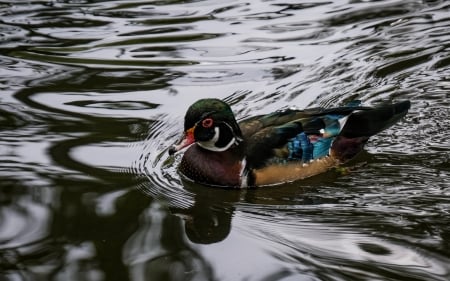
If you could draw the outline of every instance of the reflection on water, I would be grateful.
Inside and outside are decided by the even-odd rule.
[[[2,1],[0,7],[0,280],[414,280],[450,280],[450,185],[449,105],[450,81],[450,4],[446,1],[317,1],[301,3],[294,1],[131,1]],[[250,190],[226,190],[202,187],[180,181],[175,168],[180,156],[170,158],[166,149],[174,143],[182,126],[183,114],[190,104],[202,97],[223,98],[231,104],[239,119],[287,107],[332,106],[358,98],[367,104],[393,100],[410,99],[413,107],[405,120],[372,139],[365,152],[349,165],[347,172],[336,170],[319,177],[279,187]]]

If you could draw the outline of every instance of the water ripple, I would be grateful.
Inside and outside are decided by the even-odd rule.
[[[194,199],[192,193],[180,187],[182,186],[180,181],[176,176],[175,166],[172,159],[168,159],[167,151],[169,147],[163,140],[172,139],[176,138],[174,131],[169,129],[167,115],[164,122],[159,122],[153,125],[149,135],[145,142],[142,155],[137,161],[133,163],[133,169],[140,174],[144,175],[148,178],[149,182],[139,187],[143,192],[166,202],[173,207],[182,208],[190,208],[194,203]],[[177,120],[173,120],[172,122],[173,126]]]
[[[450,7],[447,1],[316,1],[305,3],[282,1],[146,1],[3,1],[0,5],[1,118],[0,209],[0,267],[8,269],[8,276],[33,279],[32,267],[39,262],[40,277],[95,280],[116,278],[152,278],[157,271],[181,269],[176,276],[186,277],[184,270],[193,269],[188,275],[214,280],[449,280],[449,253],[450,171],[449,121]],[[180,136],[185,109],[196,100],[205,96],[228,100],[239,119],[288,107],[335,106],[357,99],[368,105],[389,101],[408,99],[412,101],[410,113],[399,123],[371,139],[364,152],[344,169],[333,170],[320,177],[274,188],[237,191],[210,189],[182,182],[175,169],[182,156],[169,157],[166,150]],[[50,236],[60,239],[62,246],[48,240]],[[194,262],[181,265],[176,259]]]

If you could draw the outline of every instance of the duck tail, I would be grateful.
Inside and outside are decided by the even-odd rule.
[[[357,110],[350,115],[346,121],[344,126],[339,134],[334,141],[331,148],[331,153],[342,162],[346,162],[355,156],[363,149],[364,145],[370,137],[388,128],[397,122],[406,115],[410,107],[410,101],[404,101],[392,104],[383,105],[373,108],[366,108],[362,110]]]
[[[403,101],[397,103],[379,106],[374,108],[370,108],[363,110],[357,110],[350,115],[340,133],[341,136],[349,138],[366,137],[372,136],[393,125],[406,115],[410,107],[410,101]]]

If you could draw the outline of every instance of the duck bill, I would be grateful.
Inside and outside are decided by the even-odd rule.
[[[195,142],[194,133],[194,128],[191,128],[185,132],[182,138],[174,145],[169,149],[169,154],[172,155]]]

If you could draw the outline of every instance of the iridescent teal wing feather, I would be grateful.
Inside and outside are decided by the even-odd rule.
[[[258,131],[247,138],[246,152],[247,160],[253,167],[261,167],[267,164],[276,163],[283,163],[289,161],[300,161],[307,163],[312,160],[327,156],[332,143],[335,137],[339,134],[343,124],[342,119],[346,119],[346,115],[338,115],[308,116],[303,112],[295,112],[293,111],[288,113],[292,117],[297,117],[301,116],[301,119],[293,120],[286,120],[287,114],[279,115],[275,119],[273,113],[269,116],[272,120],[272,124],[277,124],[283,119],[288,122],[284,124],[276,126],[272,125]],[[263,120],[263,122],[269,119]]]

